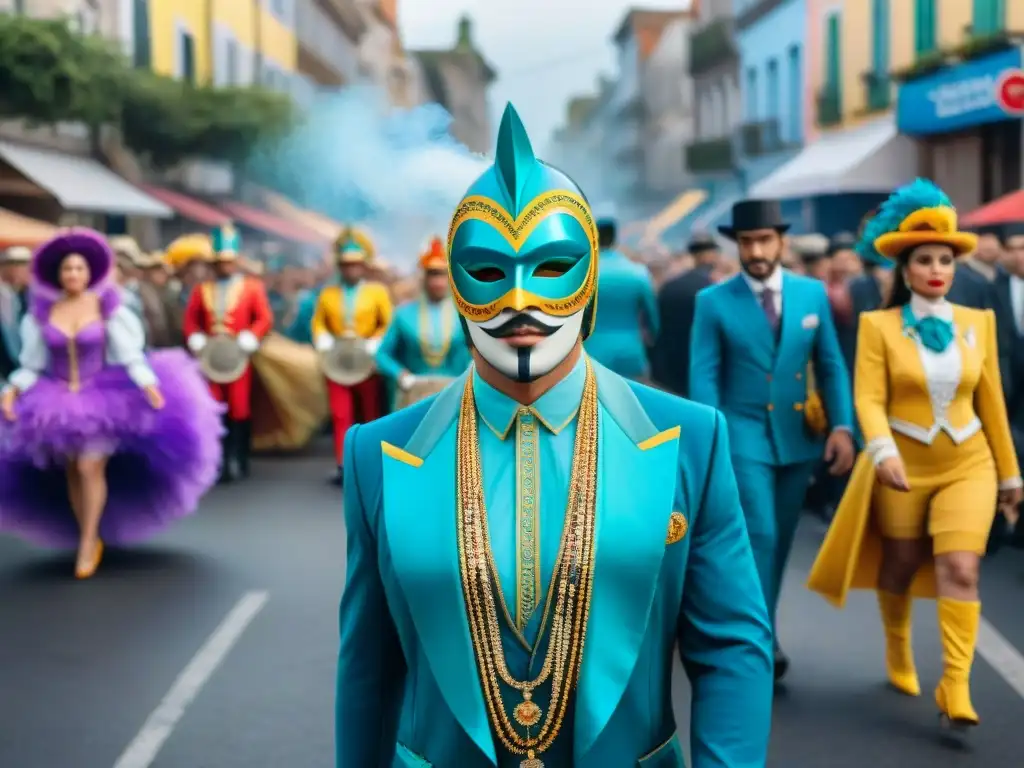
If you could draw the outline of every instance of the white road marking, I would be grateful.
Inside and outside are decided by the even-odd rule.
[[[149,768],[187,709],[267,602],[269,595],[264,591],[254,591],[244,594],[214,631],[180,674],[156,709],[152,712],[138,733],[116,762],[113,768]]]
[[[1020,697],[1024,699],[1024,656],[988,621],[982,618],[980,624],[977,645],[977,652],[1007,683]]]

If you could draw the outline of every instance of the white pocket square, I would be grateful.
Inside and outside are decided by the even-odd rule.
[[[965,332],[963,337],[965,343],[967,347],[973,349],[976,344],[976,336],[973,327],[969,327]]]
[[[817,328],[820,324],[820,320],[818,314],[811,314],[803,316],[801,323],[801,327],[806,330]]]

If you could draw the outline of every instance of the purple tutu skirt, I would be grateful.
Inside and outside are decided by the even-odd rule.
[[[65,457],[90,454],[111,456],[107,467],[108,500],[100,527],[100,537],[109,544],[131,544],[147,538],[197,509],[199,500],[216,481],[221,454],[221,406],[213,398],[195,362],[182,350],[160,350],[147,355],[166,403],[162,410],[154,410],[123,367],[106,367],[72,393],[66,383],[44,376],[16,400],[16,421],[9,422],[0,417],[0,529],[46,547],[76,547],[80,536],[68,498]]]

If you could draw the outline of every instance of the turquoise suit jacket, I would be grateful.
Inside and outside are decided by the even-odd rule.
[[[21,319],[19,310],[20,306],[20,299],[14,290],[8,285],[0,284],[0,343],[4,344],[13,363],[17,364],[20,353],[21,346],[20,323]]]
[[[646,347],[658,334],[658,313],[656,296],[650,275],[644,266],[633,262],[620,252],[610,249],[602,252],[600,258],[596,323],[594,330],[585,343],[586,352],[598,362],[620,375],[632,378],[648,376],[649,368]],[[646,339],[643,332],[646,328],[652,338]]]
[[[301,293],[297,300],[297,307],[295,315],[286,333],[289,338],[298,343],[311,345],[313,341],[311,335],[312,319],[315,311],[319,290],[306,290]]]
[[[732,473],[725,421],[714,410],[629,381],[595,364],[599,401],[599,479],[594,590],[579,684],[560,741],[570,737],[573,766],[681,768],[684,764],[671,707],[672,649],[677,646],[692,683],[691,744],[693,768],[764,768],[772,707],[772,635]],[[479,682],[460,578],[455,522],[456,429],[466,373],[439,395],[380,420],[351,428],[345,444],[345,515],[347,530],[347,579],[340,607],[340,636],[336,712],[337,768],[436,766],[440,768],[486,768],[500,764]],[[681,542],[665,543],[672,510],[685,514],[689,530]]]
[[[819,460],[824,437],[812,434],[805,425],[803,408],[807,395],[807,369],[810,362],[832,427],[852,428],[852,406],[849,382],[824,285],[819,281],[785,271],[782,286],[782,315],[778,340],[769,325],[757,297],[740,274],[701,291],[697,297],[691,344],[690,398],[720,409],[726,417],[734,456],[779,466]]]
[[[421,339],[426,339],[430,345],[438,348],[442,345],[443,323],[440,314],[441,306],[430,306],[428,313],[429,328],[421,328],[421,300],[417,299],[403,304],[396,310],[376,356],[379,371],[394,381],[404,372],[422,376],[444,376],[455,377],[466,371],[472,360],[462,324],[452,302],[447,304],[451,314],[450,340],[446,357],[440,366],[434,367],[425,360],[421,346]]]

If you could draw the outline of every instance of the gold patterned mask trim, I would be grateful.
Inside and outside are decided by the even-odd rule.
[[[587,202],[580,196],[567,191],[547,192],[535,198],[526,206],[519,217],[514,217],[493,199],[483,196],[471,196],[464,199],[453,216],[448,236],[449,277],[453,297],[461,315],[474,322],[483,322],[492,319],[507,309],[521,311],[533,307],[546,314],[556,317],[567,317],[575,314],[586,307],[596,291],[599,253],[596,224]],[[451,268],[451,254],[456,231],[464,223],[473,219],[488,224],[504,238],[517,252],[537,227],[546,219],[558,213],[569,215],[580,224],[586,233],[590,251],[590,263],[586,277],[580,287],[568,297],[557,299],[546,298],[520,287],[514,287],[493,302],[481,305],[469,303],[459,291]]]

